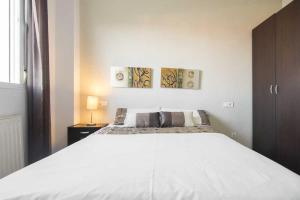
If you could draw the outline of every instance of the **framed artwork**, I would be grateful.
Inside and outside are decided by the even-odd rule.
[[[150,68],[136,67],[111,67],[111,81],[112,87],[134,88],[152,88],[152,69]]]
[[[200,75],[201,71],[199,70],[190,69],[174,68],[161,68],[161,88],[173,88],[192,89],[200,89]]]

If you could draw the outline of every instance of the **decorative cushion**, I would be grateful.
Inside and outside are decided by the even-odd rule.
[[[207,111],[201,110],[196,110],[198,111],[194,111],[193,114],[194,123],[196,126],[207,125],[211,125],[208,115],[206,112]]]
[[[127,108],[117,108],[116,113],[114,124],[115,125],[123,125],[124,123],[125,117],[126,119]]]
[[[172,108],[167,108],[163,107],[162,109],[161,107],[161,111],[174,112],[183,112],[190,117],[186,118],[187,119],[189,123],[188,122],[185,126],[189,127],[192,126],[197,126],[201,125],[201,119],[199,114],[197,110],[189,109]],[[192,117],[190,118],[191,113],[192,113]]]
[[[195,126],[193,118],[193,112],[185,112],[187,111],[183,112],[184,114],[185,119],[185,123],[184,126],[187,127],[191,127]]]
[[[134,109],[128,108],[127,111],[126,116],[124,122],[124,127],[136,127],[136,114],[139,113],[150,113],[159,112],[160,110],[159,106],[158,108],[150,108]]]
[[[156,112],[152,113],[137,113],[136,116],[136,127],[139,128],[143,128],[156,127],[160,127],[160,125],[159,112]]]
[[[166,112],[162,111],[161,113],[160,111],[160,121],[161,127],[184,127],[185,125],[185,119],[184,112]]]

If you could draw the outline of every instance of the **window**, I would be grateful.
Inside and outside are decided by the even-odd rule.
[[[23,44],[24,38],[22,33],[24,32],[23,24],[24,24],[22,20],[23,18],[22,0],[0,0],[0,24],[1,28],[0,37],[0,82],[18,83],[22,83],[23,71]]]

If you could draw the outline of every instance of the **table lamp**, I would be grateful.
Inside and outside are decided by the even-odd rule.
[[[94,96],[88,96],[87,99],[87,110],[91,111],[91,119],[90,123],[87,124],[87,126],[94,126],[97,124],[93,123],[93,111],[97,110],[98,108],[98,97]]]

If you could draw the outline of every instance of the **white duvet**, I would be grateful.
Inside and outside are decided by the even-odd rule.
[[[265,200],[300,200],[300,177],[287,169],[243,146],[221,134],[211,133],[200,133],[198,134],[151,134],[129,135],[93,135],[43,160],[25,168],[5,178],[0,181],[0,199],[19,200],[52,200],[56,199],[63,200],[92,199],[103,200],[247,200],[254,200],[258,199]]]

